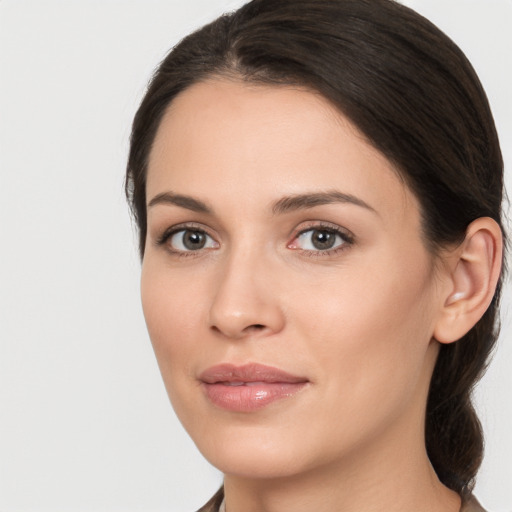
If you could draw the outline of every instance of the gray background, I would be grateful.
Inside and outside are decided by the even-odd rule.
[[[0,331],[0,511],[192,511],[202,504],[220,484],[221,476],[203,460],[179,424],[169,406],[146,333],[138,296],[139,265],[134,234],[121,190],[131,120],[153,68],[178,39],[221,12],[242,4],[237,0],[0,0]],[[510,96],[512,41],[512,0],[411,0],[404,2],[420,11],[446,31],[465,51],[479,73],[493,107],[510,176],[512,153],[512,101]],[[487,452],[475,493],[492,512],[512,511],[509,486],[512,482],[512,343],[511,283],[506,288],[504,329],[496,357],[476,394],[487,436]]]

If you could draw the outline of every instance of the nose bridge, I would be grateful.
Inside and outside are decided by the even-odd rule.
[[[231,338],[241,338],[255,331],[268,333],[277,332],[282,328],[284,319],[279,304],[278,282],[274,277],[274,265],[264,250],[258,249],[249,243],[235,245],[228,251],[222,264],[222,268],[217,277],[216,288],[210,310],[210,324],[212,328]]]

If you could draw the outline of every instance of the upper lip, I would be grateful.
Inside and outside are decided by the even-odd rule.
[[[207,384],[212,384],[222,382],[255,382],[278,383],[303,383],[309,380],[304,377],[293,375],[280,369],[270,366],[255,363],[251,363],[239,366],[228,363],[218,364],[207,369],[200,374],[199,379]]]

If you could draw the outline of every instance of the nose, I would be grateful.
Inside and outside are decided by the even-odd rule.
[[[210,329],[228,338],[237,339],[253,336],[264,336],[277,333],[283,329],[285,323],[285,319],[279,298],[279,281],[276,271],[259,256],[247,253],[232,255],[224,264],[222,270],[216,277],[216,288],[210,311]]]

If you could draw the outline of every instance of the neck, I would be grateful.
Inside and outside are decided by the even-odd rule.
[[[459,512],[461,504],[458,494],[450,490],[439,481],[428,459],[424,445],[422,423],[411,433],[410,422],[406,428],[395,430],[380,438],[377,446],[370,446],[365,453],[354,449],[354,455],[348,454],[341,463],[328,464],[297,475],[268,479],[255,479],[233,475],[225,475],[226,512],[280,512],[292,510],[296,512],[380,512],[384,510],[390,512]]]

